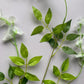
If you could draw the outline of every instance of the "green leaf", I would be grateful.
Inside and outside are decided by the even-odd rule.
[[[56,84],[54,81],[50,80],[44,80],[43,83],[46,84]]]
[[[37,78],[38,77],[30,73],[25,73],[25,76],[28,80],[33,81],[41,81]]]
[[[37,8],[33,7],[32,7],[34,15],[35,16],[37,20],[41,21],[42,19],[42,14],[41,13]]]
[[[55,35],[58,40],[63,38],[63,33],[61,31],[59,34],[55,34]]]
[[[28,81],[29,80],[24,77],[19,80],[19,84],[26,84]]]
[[[75,34],[68,34],[66,38],[66,40],[72,41],[73,40],[74,40],[80,36],[81,35]]]
[[[23,59],[19,57],[13,56],[8,57],[10,58],[13,63],[19,66],[23,66],[25,63]]]
[[[66,46],[63,46],[62,49],[65,53],[70,55],[73,54],[77,54],[74,50]]]
[[[16,66],[14,73],[16,74],[14,75],[20,76],[24,75],[24,72],[21,68],[17,67]]]
[[[44,28],[43,26],[37,26],[33,31],[31,35],[31,36],[34,35],[38,34],[42,32]]]
[[[62,75],[61,73],[61,79],[69,81],[74,80],[76,77],[71,74],[67,73],[63,73]]]
[[[9,84],[7,83],[2,83],[5,84]]]
[[[54,34],[58,34],[62,32],[60,31],[63,31],[63,24],[59,24],[61,25],[58,25],[54,28],[53,29]]]
[[[52,37],[49,41],[50,46],[53,48],[57,48],[58,44],[59,43],[55,42],[55,41]]]
[[[22,43],[21,42],[20,52],[23,58],[27,58],[28,56],[28,51],[26,46]]]
[[[71,24],[71,21],[73,20],[70,20],[64,24],[63,27],[64,27],[63,30],[64,33],[68,32],[70,28]]]
[[[12,67],[11,64],[8,71],[8,75],[10,79],[13,79],[15,75],[14,73],[15,67]]]
[[[5,75],[1,72],[0,73],[0,81],[3,81],[5,79]]]
[[[41,61],[42,56],[35,56],[37,57],[33,57],[33,58],[29,60],[28,65],[30,66],[34,66],[39,63],[40,59]]]
[[[52,34],[50,33],[46,33],[48,34],[44,35],[40,42],[47,42],[52,38]]]
[[[69,66],[69,58],[67,58],[63,63],[61,67],[62,72],[64,72],[68,70]]]
[[[60,70],[57,68],[59,67],[53,66],[53,74],[58,77],[59,75],[60,77]]]
[[[52,18],[52,12],[50,8],[49,8],[45,17],[45,20],[46,24],[49,24]]]

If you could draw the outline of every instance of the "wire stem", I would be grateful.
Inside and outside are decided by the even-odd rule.
[[[55,56],[55,55],[59,50],[64,42],[65,41],[66,33],[65,34],[64,38],[63,38],[61,43],[59,47],[58,48],[54,54],[55,49],[54,47],[50,57],[48,64],[46,68],[46,70],[44,74],[43,79],[41,83],[42,84],[43,84],[43,81],[45,78],[49,67],[52,57]],[[66,11],[65,16],[63,21],[63,25],[65,21],[67,16],[67,4],[66,0],[65,1]],[[46,25],[43,20],[41,21],[46,28],[51,32],[49,33],[52,33],[51,29],[47,26],[49,25],[46,26]],[[54,35],[53,34],[53,36],[54,36]]]
[[[5,80],[6,80],[11,84],[13,84],[12,80],[10,81],[9,79],[5,78]]]

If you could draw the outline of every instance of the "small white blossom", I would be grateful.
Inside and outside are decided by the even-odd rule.
[[[84,26],[84,17],[79,17],[81,18],[78,18],[75,20],[73,28],[79,28],[79,26],[80,24]]]
[[[15,32],[16,36],[20,36],[23,35],[23,31],[21,31],[18,27],[11,25],[10,25],[6,34],[3,39],[3,41],[7,41],[11,39],[13,39],[13,35]]]
[[[80,41],[79,39],[76,43],[76,46],[80,46],[83,42],[82,38]]]
[[[81,52],[76,55],[74,56],[77,58],[79,58],[84,57],[84,53],[82,54]]]

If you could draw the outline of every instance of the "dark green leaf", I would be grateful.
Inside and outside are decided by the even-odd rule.
[[[10,79],[13,79],[15,75],[14,73],[15,67],[12,67],[11,64],[8,71],[8,75]]]
[[[37,8],[33,7],[32,7],[34,15],[37,19],[37,20],[41,21],[42,19],[42,14],[41,13]]]
[[[75,34],[68,34],[66,38],[66,39],[70,41],[74,40],[80,36],[81,35]]]
[[[2,83],[5,84],[9,84],[7,83]]]
[[[37,57],[33,57],[33,58],[29,60],[28,65],[30,66],[34,66],[39,63],[40,59],[41,61],[42,56],[35,56]]]
[[[68,32],[70,28],[71,24],[71,21],[73,20],[70,20],[64,24],[63,27],[64,27],[63,30],[64,33]]]
[[[50,80],[44,80],[43,83],[46,84],[56,84],[54,81]]]
[[[55,35],[58,40],[63,38],[63,33],[62,32],[58,34],[55,34]]]
[[[60,70],[57,68],[59,67],[53,66],[53,74],[58,77],[59,75],[60,77]]]
[[[5,75],[1,72],[0,73],[0,81],[3,81],[5,79]]]
[[[33,81],[41,81],[37,78],[38,77],[30,73],[25,73],[25,76],[28,80]]]
[[[28,56],[28,51],[26,46],[22,43],[21,42],[20,52],[23,58],[27,58]]]
[[[70,55],[73,54],[77,54],[74,50],[66,46],[63,46],[62,49],[65,53]]]
[[[24,75],[24,72],[21,68],[17,67],[16,66],[14,73],[16,74],[14,75],[20,76]]]
[[[52,13],[50,8],[49,8],[47,13],[45,17],[45,20],[46,24],[49,24],[52,18]]]
[[[63,73],[62,75],[61,73],[61,79],[69,81],[72,80],[74,80],[76,77],[71,74],[67,73]]]
[[[62,72],[64,72],[68,70],[69,66],[69,58],[67,58],[63,63],[61,67]]]
[[[60,31],[63,31],[63,24],[59,24],[61,25],[58,25],[54,28],[53,29],[54,34],[58,34],[62,32]]]
[[[47,42],[52,38],[52,34],[50,33],[46,33],[48,34],[44,35],[40,42]]]
[[[26,84],[28,81],[29,80],[24,77],[19,80],[19,84]]]
[[[10,58],[13,63],[19,66],[23,66],[25,63],[23,59],[19,57],[13,56],[8,57]]]
[[[42,32],[44,28],[43,26],[37,26],[33,31],[31,35],[31,36],[34,35],[38,34]]]
[[[59,43],[55,42],[55,41],[52,37],[49,41],[50,46],[53,48],[57,48],[58,44]]]

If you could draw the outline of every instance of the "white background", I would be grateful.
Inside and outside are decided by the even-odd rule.
[[[39,64],[38,64],[34,67],[28,67],[28,71],[32,73],[37,75],[41,81],[44,73],[49,59],[52,49],[49,45],[48,43],[40,43],[40,39],[41,39],[45,32],[39,35],[33,36],[31,37],[30,35],[32,31],[36,26],[40,24],[33,15],[32,8],[32,6],[34,6],[41,10],[44,19],[46,13],[49,7],[50,8],[52,9],[53,17],[51,22],[50,27],[53,27],[57,25],[58,24],[62,23],[64,17],[65,11],[65,9],[64,0],[0,0],[0,9],[2,10],[3,14],[4,17],[15,16],[16,18],[16,23],[20,29],[22,29],[24,32],[24,36],[22,38],[18,39],[17,40],[18,46],[20,49],[20,44],[23,42],[27,47],[29,51],[29,59],[35,56],[39,56],[42,55],[43,57]],[[6,43],[3,43],[2,38],[3,38],[5,33],[7,32],[7,28],[0,28],[0,72],[4,72],[6,75],[7,78],[7,71],[10,63],[11,63],[9,58],[7,57],[12,56],[16,56],[16,52],[14,47],[10,42]],[[46,79],[48,79],[52,80],[57,81],[57,79],[53,74],[52,72],[53,66],[54,65],[58,66],[60,69],[60,67],[62,63],[65,59],[65,58],[70,57],[70,67],[68,71],[69,72],[76,76],[78,73],[80,69],[80,67],[77,60],[72,57],[74,56],[69,56],[65,54],[64,54],[62,50],[60,50],[53,58],[51,62],[51,64],[49,68],[48,73],[46,77]],[[81,16],[82,18],[84,15],[84,0],[67,0],[68,6],[68,15],[67,20],[72,19],[73,19],[72,24],[73,25],[75,19]],[[84,80],[84,68],[81,74],[78,79],[77,79],[71,84],[83,84]],[[28,84],[40,84],[40,82],[30,82],[29,80]],[[14,84],[18,84],[18,78],[15,78],[14,83]],[[64,81],[60,81],[60,84],[65,84]],[[0,82],[0,84],[2,84],[2,82]]]

